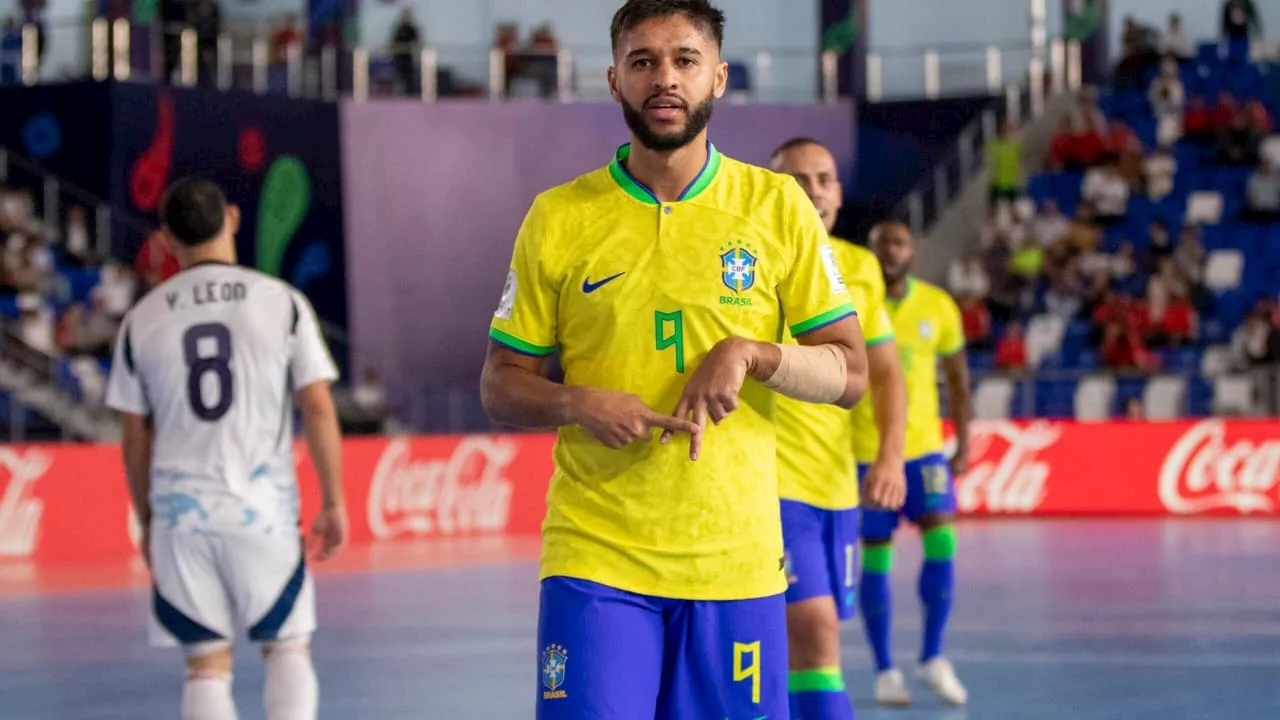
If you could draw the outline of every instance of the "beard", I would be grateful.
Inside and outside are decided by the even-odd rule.
[[[713,96],[708,96],[707,100],[687,110],[687,121],[683,130],[671,133],[660,133],[655,131],[647,124],[641,111],[630,104],[624,99],[619,98],[626,124],[641,145],[654,152],[672,152],[688,145],[708,126],[713,110]]]
[[[887,284],[894,284],[904,279],[910,275],[911,267],[911,263],[907,262],[891,271],[887,268],[883,268],[883,275],[884,279]]]

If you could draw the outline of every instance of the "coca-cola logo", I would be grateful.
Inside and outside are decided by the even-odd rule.
[[[1233,509],[1243,514],[1255,512],[1272,513],[1280,497],[1280,441],[1267,440],[1257,443],[1244,439],[1229,444],[1226,439],[1226,425],[1222,420],[1212,419],[1199,422],[1190,428],[1172,447],[1161,468],[1158,487],[1159,497],[1166,509],[1175,514],[1193,514],[1225,509]]]
[[[46,473],[52,463],[52,457],[38,450],[19,451],[11,448],[0,448],[0,468],[7,470],[9,478],[0,495],[0,557],[11,557],[26,558],[34,554],[38,544],[40,524],[45,502],[34,496],[35,483]]]
[[[519,453],[514,440],[483,436],[462,438],[450,457],[414,460],[411,442],[402,439],[392,440],[382,454],[372,477],[368,505],[368,521],[373,537],[384,540],[405,534],[418,536],[502,532],[508,525],[513,485],[504,472]]]
[[[1050,464],[1037,458],[1038,453],[1051,447],[1062,436],[1062,429],[1048,422],[1038,422],[1023,426],[1005,421],[976,422],[972,429],[969,452],[972,467],[956,480],[957,507],[960,512],[977,512],[1027,514],[1039,508],[1047,495],[1047,484],[1052,471]]]

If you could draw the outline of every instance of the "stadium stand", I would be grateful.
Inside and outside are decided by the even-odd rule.
[[[1053,140],[1048,169],[1029,179],[1023,198],[996,204],[979,253],[953,266],[948,282],[962,304],[977,386],[977,412],[980,417],[1070,417],[1094,421],[1121,416],[1140,406],[1148,419],[1256,413],[1273,379],[1256,370],[1280,362],[1280,176],[1280,136],[1272,136],[1279,98],[1260,68],[1234,47],[1205,42],[1190,59],[1158,58],[1146,64],[1138,86],[1114,88],[1098,97],[1086,88]]]

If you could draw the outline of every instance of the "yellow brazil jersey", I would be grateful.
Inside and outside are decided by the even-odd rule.
[[[630,146],[621,147],[610,165],[537,196],[518,234],[507,284],[490,330],[491,339],[517,351],[541,357],[558,348],[567,384],[633,393],[658,412],[672,413],[688,379],[715,343],[730,336],[777,343],[786,325],[794,333],[807,332],[855,314],[821,223],[795,180],[724,157],[709,145],[706,166],[677,202],[662,203],[624,169]],[[657,434],[622,450],[609,450],[578,426],[559,429],[544,524],[541,577],[570,576],[641,594],[692,600],[735,600],[775,595],[785,590],[775,456],[774,393],[748,378],[740,393],[740,408],[718,426],[708,425],[699,460],[690,461],[687,436],[662,446]]]
[[[907,423],[904,454],[908,461],[942,451],[943,443],[937,384],[937,366],[940,358],[955,354],[963,349],[965,341],[959,308],[947,292],[938,287],[914,278],[909,278],[906,295],[900,300],[886,299],[886,305],[893,327],[907,394]],[[871,463],[877,455],[879,438],[868,392],[854,410],[854,433],[856,457],[860,463]]]
[[[851,412],[834,406],[805,403],[780,396],[777,409],[777,455],[780,497],[829,510],[841,510],[857,507],[859,499],[854,453],[853,420]],[[833,239],[832,245],[839,267],[859,315],[868,348],[893,339],[893,329],[884,306],[885,288],[880,264],[873,253],[846,241]],[[787,335],[785,342],[796,342]]]

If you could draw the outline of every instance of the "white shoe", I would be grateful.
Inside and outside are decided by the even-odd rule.
[[[932,691],[942,700],[953,705],[965,705],[967,701],[967,690],[958,679],[951,663],[939,655],[919,667],[917,673],[919,679],[929,686]]]
[[[906,686],[905,679],[902,672],[895,667],[881,672],[877,676],[875,686],[875,700],[878,704],[903,707],[911,705],[911,696]]]

